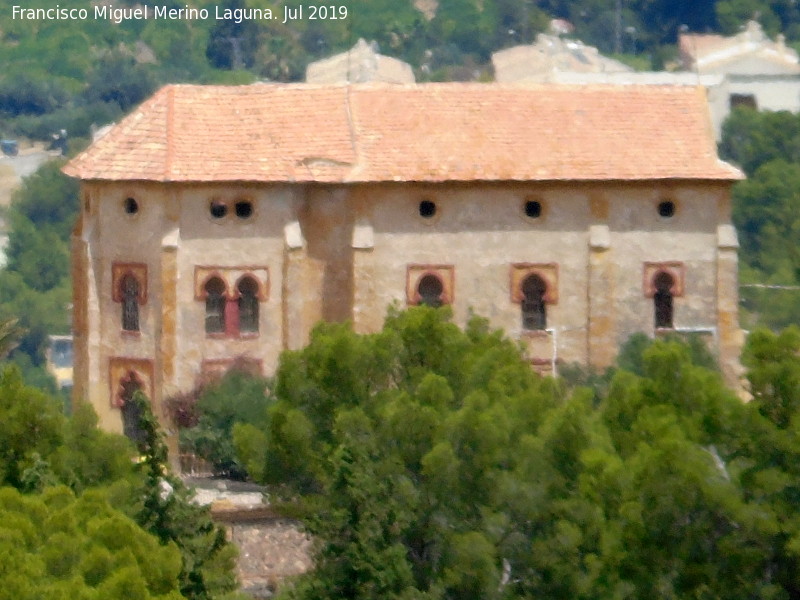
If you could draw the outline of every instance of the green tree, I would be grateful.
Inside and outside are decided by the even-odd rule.
[[[747,377],[753,397],[752,405],[756,407],[761,414],[782,430],[794,425],[793,420],[800,410],[800,361],[797,356],[800,351],[800,330],[794,325],[777,335],[762,329],[751,334],[742,357],[743,364],[748,368]]]
[[[214,67],[222,69],[241,69],[253,67],[258,44],[259,25],[256,21],[244,20],[240,22],[231,19],[218,21],[211,30],[206,48],[206,56]],[[227,0],[219,6],[220,10],[241,10],[245,8],[245,0]]]
[[[180,555],[174,545],[161,545],[158,539],[142,530],[128,517],[112,507],[101,492],[88,492],[77,499],[66,487],[54,487],[37,496],[24,496],[12,488],[0,488],[0,553],[3,557],[0,575],[3,584],[0,598],[20,600],[43,598],[111,599],[176,600],[183,598],[178,589],[178,575],[180,568]]]
[[[512,452],[521,434],[553,400],[556,390],[531,372],[514,345],[476,319],[465,333],[448,321],[447,311],[423,308],[390,315],[382,333],[359,337],[343,325],[320,325],[306,350],[284,354],[276,383],[277,404],[270,410],[270,419],[262,440],[266,441],[265,479],[283,486],[288,495],[303,493],[308,528],[324,540],[314,576],[303,580],[291,594],[300,597],[399,597],[434,598],[452,595],[463,597],[491,597],[501,580],[496,532],[489,532],[487,522],[497,519],[492,511],[497,482],[509,464],[517,464]],[[236,428],[238,443],[255,428]]]
[[[60,173],[61,161],[53,161],[42,166],[36,173],[25,179],[21,188],[15,193],[9,213],[10,228],[6,268],[0,272],[0,318],[7,319],[17,318],[20,327],[25,331],[15,355],[24,354],[28,357],[17,359],[22,367],[35,368],[43,366],[48,334],[66,334],[70,328],[68,307],[71,297],[69,277],[69,237],[78,208],[78,183]]]
[[[786,239],[795,239],[800,233],[800,195],[796,192],[800,181],[800,118],[787,112],[760,113],[747,109],[736,109],[725,123],[720,148],[721,155],[741,165],[748,176],[748,180],[738,183],[733,189],[733,219],[740,236],[742,266],[740,279],[747,284],[767,284],[789,288],[800,285],[800,254],[793,244],[787,244]],[[744,320],[778,329],[797,322],[800,317],[800,290],[756,287],[742,289]]]
[[[71,419],[64,417],[60,400],[24,383],[16,366],[6,366],[0,376],[0,470],[0,484],[30,491],[39,490],[56,483],[68,484],[77,494],[90,487],[101,487],[123,482],[135,483],[134,469],[131,463],[133,449],[125,437],[103,432],[97,429],[97,418],[90,406],[80,403]]]
[[[273,401],[270,389],[271,382],[253,371],[244,360],[233,365],[220,380],[169,399],[167,403],[171,419],[180,429],[180,443],[182,451],[191,453],[211,463],[216,474],[232,477],[244,477],[246,472],[237,459],[233,442],[233,429],[235,424],[252,426],[264,430],[268,421],[268,409]]]
[[[18,370],[13,367],[6,367],[0,376],[0,475],[2,484],[17,487],[21,487],[23,471],[38,457],[48,457],[61,444],[64,419],[60,404],[39,390],[24,385]]]
[[[192,494],[179,478],[169,474],[167,463],[167,449],[157,421],[150,408],[149,401],[141,391],[137,391],[131,401],[137,405],[142,436],[137,443],[137,448],[142,457],[140,467],[145,478],[141,505],[135,519],[141,526],[155,535],[164,544],[174,544],[179,548],[181,556],[180,591],[187,598],[194,600],[207,600],[219,597],[234,590],[237,586],[233,572],[236,549],[226,541],[224,532],[212,522],[208,508],[191,503]]]
[[[775,159],[781,159],[794,163],[800,162],[800,117],[787,111],[770,112],[757,112],[745,106],[734,109],[724,124],[719,149],[721,157],[737,164],[749,175],[753,175],[759,167]]]
[[[794,370],[798,370],[797,333],[789,332],[783,340],[755,336],[746,354],[756,401],[745,405],[725,387],[718,371],[707,367],[708,354],[674,340],[631,344],[626,361],[637,373],[617,368],[600,389],[567,389],[560,382],[536,377],[513,344],[476,319],[463,332],[448,322],[447,310],[420,308],[390,315],[382,332],[358,337],[345,325],[323,325],[315,329],[307,349],[283,354],[276,381],[276,400],[264,429],[248,425],[233,427],[243,465],[264,464],[255,470],[278,493],[300,501],[294,508],[320,542],[315,570],[284,592],[286,598],[577,598],[594,599],[648,597],[749,599],[755,597],[788,598],[796,593],[798,523],[792,507],[800,445],[795,432]]]
[[[88,78],[88,85],[84,95],[89,102],[98,101],[109,103],[115,103],[124,111],[128,111],[151,95],[155,88],[155,81],[149,70],[144,66],[136,63],[134,58],[123,53],[111,51],[102,56],[96,63]]]
[[[723,32],[730,35],[738,33],[742,25],[748,21],[754,19],[759,21],[769,34],[774,35],[797,23],[797,16],[788,14],[784,9],[780,11],[787,19],[785,23],[772,8],[785,3],[761,0],[719,0],[716,4],[716,11],[719,24]]]
[[[41,79],[34,76],[22,74],[16,74],[0,80],[0,114],[13,117],[22,114],[31,114],[40,115],[53,110],[66,101],[66,92],[56,81]]]
[[[75,408],[70,418],[66,419],[62,431],[62,442],[48,458],[53,472],[59,481],[69,485],[75,492],[80,493],[88,488],[106,486],[126,481],[135,482],[131,444],[125,437],[105,432],[98,428],[98,419],[92,407],[88,403],[80,402]]]

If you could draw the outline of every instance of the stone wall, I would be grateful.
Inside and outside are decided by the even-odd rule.
[[[320,319],[352,322],[359,333],[380,330],[389,305],[403,308],[416,302],[418,280],[427,273],[441,278],[457,324],[464,325],[472,313],[483,316],[511,337],[524,340],[534,365],[577,362],[602,368],[611,363],[620,345],[637,330],[655,335],[652,278],[661,268],[675,275],[674,329],[709,333],[725,363],[729,382],[735,382],[734,367],[740,341],[736,304],[736,247],[726,183],[668,181],[648,183],[504,183],[419,185],[401,184],[336,186],[244,185],[84,184],[82,216],[74,236],[76,399],[90,398],[105,429],[122,431],[117,395],[120,377],[135,370],[160,414],[164,397],[190,389],[241,355],[249,356],[266,375],[275,371],[280,351],[305,346],[311,329]],[[207,334],[204,283],[211,277],[223,278],[232,299],[243,276],[259,281],[259,313],[257,334]],[[546,332],[523,331],[520,309],[519,281],[531,272],[547,281]],[[137,274],[143,284],[139,331],[122,331],[119,279],[125,272]],[[225,205],[225,216],[212,216],[211,204]],[[138,203],[134,215],[125,209],[131,197]],[[663,203],[672,204],[670,216],[659,214]],[[237,216],[240,201],[250,208]]]
[[[230,523],[226,525],[229,539],[239,548],[237,571],[242,590],[256,598],[266,598],[293,577],[303,574],[314,566],[311,556],[313,543],[297,521],[279,518],[254,522]]]

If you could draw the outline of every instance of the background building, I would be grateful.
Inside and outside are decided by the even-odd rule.
[[[788,110],[794,112],[800,111],[800,65],[797,52],[786,46],[783,35],[779,35],[776,41],[770,40],[756,21],[750,21],[742,32],[732,37],[710,34],[683,33],[679,35],[679,50],[684,69],[703,75],[712,74],[723,74],[728,81],[729,109],[742,104],[760,110]]]
[[[523,81],[546,82],[550,77],[564,72],[575,73],[631,73],[633,69],[618,61],[602,55],[597,48],[585,45],[578,40],[566,39],[556,35],[538,34],[534,44],[517,46],[494,52],[491,58],[496,81],[502,83]]]
[[[368,43],[361,38],[353,48],[346,52],[313,62],[307,66],[305,80],[310,83],[360,83],[377,82],[402,84],[415,82],[414,74],[410,65],[398,59],[379,54],[375,43]]]

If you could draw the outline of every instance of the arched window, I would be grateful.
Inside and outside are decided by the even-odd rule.
[[[121,289],[122,323],[122,329],[126,331],[139,331],[139,282],[133,275],[128,274],[123,277],[120,285]]]
[[[436,275],[430,274],[426,274],[419,281],[417,289],[420,299],[420,303],[432,307],[440,307],[443,303],[442,296],[444,289],[442,282]]]
[[[121,409],[123,425],[123,432],[126,437],[137,443],[144,441],[145,432],[141,427],[141,408],[137,403],[133,401],[134,394],[138,391],[142,390],[142,384],[134,371],[129,371],[127,375],[120,381],[120,388]]]
[[[523,296],[521,303],[522,327],[525,330],[542,330],[546,329],[546,312],[545,295],[547,290],[547,286],[544,280],[538,274],[531,274],[523,280],[521,287]]]
[[[673,328],[673,299],[672,290],[675,282],[672,275],[664,271],[660,271],[653,280],[655,291],[653,296],[654,300],[655,324],[655,328]]]
[[[225,333],[225,320],[226,288],[224,283],[219,277],[213,277],[205,284],[204,289],[206,296],[206,304],[205,329],[206,333]]]
[[[246,277],[239,281],[237,288],[239,293],[238,304],[238,309],[239,331],[245,333],[257,333],[259,328],[259,311],[258,284],[250,277]]]

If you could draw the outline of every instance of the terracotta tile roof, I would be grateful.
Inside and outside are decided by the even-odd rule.
[[[63,169],[67,174],[89,180],[323,182],[549,180],[739,179],[742,173],[718,159],[703,89],[684,86],[622,86],[514,85],[446,83],[417,85],[316,86],[307,84],[259,85],[236,87],[175,85],[163,88]]]

